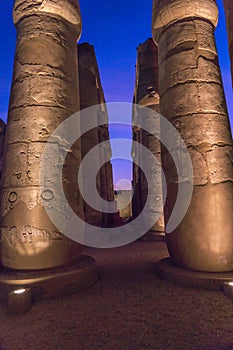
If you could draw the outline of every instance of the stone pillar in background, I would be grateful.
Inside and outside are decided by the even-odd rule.
[[[184,268],[202,271],[220,272],[233,270],[233,223],[232,152],[232,141],[229,122],[216,49],[214,32],[218,19],[218,10],[214,0],[194,0],[188,2],[184,0],[155,0],[153,11],[153,34],[159,48],[159,85],[161,113],[176,127],[187,146],[192,160],[194,172],[194,189],[191,203],[185,216],[177,228],[166,237],[169,251],[175,264]],[[164,168],[168,185],[167,211],[165,215],[166,223],[171,213],[176,198],[177,184],[177,179],[172,162],[166,153],[163,157]],[[173,152],[182,164],[182,156],[178,146]]]
[[[232,83],[233,85],[233,1],[231,0],[223,0],[225,9],[226,20],[227,24],[228,36],[229,46],[229,50],[231,62]]]
[[[72,0],[52,1],[16,0],[13,12],[13,16],[17,31],[17,43],[7,129],[6,152],[3,176],[3,191],[1,201],[2,259],[3,265],[12,269],[27,270],[32,270],[62,266],[78,260],[81,256],[81,246],[62,235],[49,219],[42,204],[41,196],[49,202],[53,199],[54,193],[52,189],[55,179],[47,179],[51,186],[51,191],[40,194],[39,179],[40,163],[46,142],[52,133],[60,123],[79,109],[78,90],[77,65],[77,54],[76,43],[81,31],[81,21],[78,1]],[[76,150],[71,153],[66,164],[66,169],[69,174],[66,189],[68,199],[74,210],[82,217],[83,213],[82,202],[73,186],[77,182],[75,168],[80,162],[80,150],[77,145]],[[56,150],[60,145],[58,139],[53,145]]]
[[[101,167],[99,175],[101,179],[101,190],[100,194],[102,198],[109,202],[109,205],[111,205],[111,208],[115,208],[115,212],[117,212],[117,204],[115,201],[114,197],[113,176],[112,165],[110,161],[108,161]],[[112,153],[108,126],[109,125],[105,124],[99,128],[99,142],[106,142],[105,146],[102,147],[100,156],[101,156],[103,161],[104,160],[111,158]],[[102,224],[104,227],[108,226],[112,226],[115,224],[114,220],[114,213],[107,213],[103,212],[102,220]],[[102,108],[101,112],[100,112],[105,119],[108,118],[108,113],[105,107],[105,100],[103,95],[103,91],[104,90],[100,89],[101,94]]]
[[[90,118],[95,118],[97,125],[101,117],[105,116],[107,121],[107,112],[105,106],[105,100],[101,84],[99,71],[93,46],[87,43],[78,45],[79,67],[80,104],[80,110],[93,106],[98,105],[100,106],[94,110],[94,115],[90,112]],[[112,169],[110,162],[106,162],[100,169],[96,181],[97,188],[99,193],[106,201],[114,201]],[[82,157],[84,157],[92,148],[105,141],[109,141],[108,125],[103,125],[91,130],[84,135],[81,142],[82,146]],[[90,224],[98,226],[106,226],[111,220],[111,214],[107,215],[103,212],[98,211],[91,207],[86,203],[84,203],[84,208],[85,220]],[[104,159],[106,159],[106,152],[111,152],[111,148],[110,144],[100,147],[99,159],[96,162],[96,166]],[[93,174],[90,172],[89,174],[85,174],[85,181],[88,181],[88,177],[92,178]],[[80,122],[85,124],[85,119]]]
[[[79,63],[78,65],[79,73],[80,105],[80,110],[93,106],[98,105],[99,101],[96,83],[96,73],[94,64],[95,62],[95,58],[93,46],[92,46],[87,43],[82,44],[78,45],[78,51]],[[81,142],[82,158],[84,158],[89,151],[95,146],[98,145],[99,140],[99,136],[98,127],[89,131],[81,137]],[[94,225],[101,226],[102,222],[102,213],[89,206],[85,201],[84,203],[84,213],[85,221],[90,224]],[[96,180],[97,189],[100,193],[101,185],[101,180],[99,175]],[[88,181],[88,178],[93,176],[92,172],[85,174],[84,181]],[[97,122],[98,115],[94,114],[95,115],[90,114],[90,118],[95,118]],[[85,125],[85,120],[81,119],[81,129],[83,122]],[[97,165],[101,159],[96,159]]]
[[[141,138],[141,134],[140,130],[141,129],[136,126],[134,121],[135,121],[136,114],[137,109],[135,103],[135,97],[136,93],[135,91],[133,100],[132,121],[132,137],[135,142],[132,147],[132,150],[131,154],[133,161],[133,174],[132,187],[133,191],[132,206],[132,214],[133,218],[136,218],[140,213],[142,209],[140,194],[141,190],[141,177],[144,175],[141,171],[139,166],[134,162],[134,160],[139,159],[139,149],[136,143],[140,143]]]
[[[149,38],[146,42],[140,45],[137,49],[138,53],[136,69],[136,85],[135,90],[134,103],[151,109],[159,113],[159,103],[160,101],[158,91],[158,50],[152,38]],[[160,141],[152,136],[153,129],[151,132],[140,129],[138,130],[134,126],[133,130],[136,141],[142,144],[149,149],[154,156],[158,160],[158,165],[156,168],[151,165],[151,171],[152,181],[155,185],[153,189],[153,196],[148,198],[150,205],[150,211],[149,215],[153,221],[158,212],[163,212],[162,189],[162,174],[160,165],[161,161],[161,150]],[[147,180],[140,168],[136,164],[134,165],[133,184],[135,188],[135,193],[133,206],[134,210],[134,216],[137,216],[143,209],[147,199],[148,190],[147,187]],[[164,230],[164,225],[163,214],[162,214],[151,230],[162,233]],[[147,125],[148,127],[159,128],[159,125]],[[134,111],[134,115],[136,118],[137,107]],[[145,125],[147,124],[145,120]]]
[[[6,125],[3,120],[0,119],[0,183],[1,185],[2,177],[3,166],[4,158],[4,149],[5,139],[6,129]]]

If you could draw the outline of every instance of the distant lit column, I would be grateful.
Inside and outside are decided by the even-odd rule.
[[[103,126],[99,128],[99,142],[105,142],[104,146],[101,149],[101,157],[104,164],[100,170],[100,175],[102,183],[101,190],[100,194],[105,201],[109,202],[108,207],[117,211],[117,204],[114,200],[113,176],[112,165],[110,159],[112,155],[112,152],[110,140],[108,125],[104,124]],[[103,212],[102,218],[104,227],[114,224],[114,217],[113,213],[107,213]],[[108,114],[105,105],[105,100],[102,100],[101,112],[105,120],[108,120]]]
[[[187,146],[192,160],[194,171],[194,190],[190,206],[183,220],[175,230],[166,237],[169,251],[176,265],[193,270],[220,272],[233,270],[233,197],[232,140],[215,43],[214,32],[218,19],[218,10],[214,0],[194,0],[190,1],[180,0],[154,0],[153,17],[153,34],[159,48],[159,76],[161,105],[161,113],[176,127]],[[177,177],[170,159],[165,153],[163,160],[167,181],[167,188],[168,192],[166,223],[171,213],[176,199],[177,185]],[[178,145],[174,152],[182,167],[182,156]]]
[[[140,181],[141,177],[140,168],[136,163],[139,159],[139,149],[138,144],[140,141],[141,131],[140,133],[140,128],[135,125],[136,111],[137,109],[135,104],[134,105],[133,103],[132,118],[132,131],[133,141],[135,141],[135,143],[133,143],[132,148],[131,154],[133,162],[133,174],[132,187],[133,191],[132,206],[132,214],[133,218],[136,218],[140,213],[142,209],[140,198]],[[135,103],[135,93],[134,95],[134,103]],[[135,88],[135,92],[136,94],[136,90]]]
[[[106,141],[105,145],[99,146],[98,159],[95,159],[94,167],[99,167],[99,164],[105,161],[109,152],[111,153],[111,147],[109,139],[108,125],[105,124],[101,125],[101,123],[108,120],[107,109],[106,111],[104,94],[101,83],[99,70],[93,46],[87,43],[78,44],[79,68],[80,103],[80,110],[93,106],[97,107],[90,109],[87,116],[96,122],[97,127],[92,129],[82,136],[82,157],[85,157],[92,148]],[[96,180],[97,189],[100,195],[107,201],[114,201],[113,185],[113,181],[111,163],[108,161],[100,168]],[[88,223],[98,226],[107,226],[112,216],[113,215],[99,211],[97,211],[85,202],[84,204],[85,218]],[[84,176],[85,185],[88,192],[88,184],[93,175],[93,171]],[[81,118],[81,127],[85,126],[87,114],[85,114],[85,118]]]
[[[80,99],[80,110],[85,109],[89,107],[94,106],[99,104],[98,93],[96,83],[96,68],[95,55],[93,46],[87,43],[83,43],[78,45],[79,69],[79,77]],[[82,158],[84,158],[92,148],[98,145],[99,141],[99,133],[98,126],[83,135],[81,139],[82,151]],[[96,210],[89,205],[84,201],[84,216],[87,223],[92,224],[97,226],[101,226],[102,222],[102,213]],[[88,117],[95,121],[97,126],[98,120],[98,107],[89,110]],[[85,174],[83,179],[86,191],[88,191],[88,184],[94,173],[90,172]],[[99,192],[101,189],[101,180],[100,176],[97,176],[96,185]],[[87,122],[85,118],[81,118],[81,128],[82,130]],[[98,159],[95,159],[95,164],[92,165],[97,167],[100,162],[100,157],[98,153]]]
[[[164,221],[162,211],[163,213],[162,186],[161,152],[160,140],[153,136],[153,132],[155,131],[159,132],[160,127],[159,122],[159,118],[151,120],[151,118],[149,118],[147,123],[146,116],[144,116],[143,124],[147,126],[148,130],[140,130],[141,138],[141,143],[150,150],[151,156],[157,158],[157,164],[154,163],[148,159],[145,160],[151,164],[150,170],[150,174],[143,175],[140,170],[141,177],[140,182],[141,186],[140,191],[141,211],[148,199],[149,212],[147,214],[150,218],[151,221],[155,223],[151,229],[158,232],[164,232]],[[149,108],[158,113],[160,109],[159,105],[160,101],[158,90],[158,50],[153,40],[151,38],[138,47],[137,72],[137,79],[135,93],[135,104]],[[151,194],[148,198],[147,179],[151,183],[153,183],[153,188],[149,189]],[[155,221],[155,219],[159,214],[159,218]],[[151,180],[147,178],[151,175]],[[141,158],[141,162],[145,161]]]
[[[232,85],[233,83],[233,1],[231,0],[223,0],[225,8],[226,20],[227,24],[228,36],[229,46],[229,50],[231,62],[232,81]]]
[[[99,100],[100,107],[99,114],[99,119],[106,121],[99,129],[99,143],[104,142],[104,147],[101,147],[101,160],[104,164],[100,170],[99,175],[102,180],[102,185],[100,194],[104,200],[108,202],[108,208],[117,212],[117,203],[114,199],[114,195],[113,174],[112,165],[111,161],[112,151],[109,132],[109,120],[104,93],[101,83],[99,70],[97,64],[97,80]],[[102,212],[102,222],[103,226],[111,226],[115,224],[114,219],[114,214],[110,213]]]
[[[39,175],[41,158],[48,138],[60,123],[79,109],[78,88],[77,65],[77,54],[76,43],[81,31],[81,21],[78,3],[76,0],[52,1],[16,0],[13,13],[14,22],[17,29],[17,43],[7,129],[6,152],[3,179],[3,192],[1,200],[2,261],[3,265],[12,269],[25,270],[32,270],[55,267],[68,264],[79,259],[81,255],[81,246],[62,235],[49,219],[42,203],[42,197],[50,205],[54,202],[56,179],[51,177],[47,179],[50,189],[40,194],[39,181]],[[73,189],[76,179],[75,165],[80,164],[80,150],[77,146],[66,163],[66,169],[70,176],[66,180],[66,192],[70,205],[82,218],[83,214],[82,202],[77,190]],[[58,139],[53,145],[55,152],[61,146]]]

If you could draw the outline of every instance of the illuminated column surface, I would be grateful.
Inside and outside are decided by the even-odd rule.
[[[2,264],[6,267],[23,270],[34,270],[62,266],[78,260],[81,256],[82,246],[63,236],[49,219],[42,203],[41,197],[50,204],[54,197],[53,189],[40,193],[39,182],[39,174],[41,157],[48,138],[60,123],[79,109],[78,90],[77,65],[77,48],[76,43],[81,31],[81,21],[79,8],[77,0],[59,0],[55,2],[51,0],[16,0],[13,12],[13,17],[17,30],[17,42],[7,129],[6,153],[3,177],[3,192],[1,202]],[[66,189],[66,194],[72,207],[82,218],[83,214],[82,203],[77,190],[73,190],[77,175],[73,168],[80,162],[80,151],[79,146],[70,154],[66,164],[66,170],[69,174]],[[46,179],[52,186],[56,186],[54,177]],[[59,139],[52,145],[56,151],[59,146]]]
[[[184,268],[202,271],[217,272],[229,271],[233,270],[233,215],[232,166],[232,140],[215,43],[214,32],[218,19],[218,10],[214,0],[195,0],[191,1],[179,0],[155,0],[153,10],[153,36],[159,47],[159,88],[161,103],[161,113],[176,127],[187,146],[192,160],[194,175],[194,188],[191,202],[187,212],[182,221],[172,233],[166,234],[167,246],[175,264]],[[166,153],[163,157],[163,162],[166,175],[168,195],[165,217],[166,223],[173,209],[176,197],[177,181],[173,165]],[[182,156],[178,146],[173,152],[182,164]]]
[[[101,118],[107,121],[108,119],[107,111],[105,105],[105,101],[103,89],[101,83],[99,70],[93,46],[88,43],[83,43],[78,45],[79,69],[80,104],[80,110],[93,106],[97,107],[93,109],[89,109],[89,113],[85,113],[84,118],[81,119],[81,124],[84,126],[86,122],[85,118],[91,118],[96,121],[97,126]],[[92,148],[105,141],[106,141],[105,145],[100,145],[99,150],[98,159],[93,159],[93,167],[99,168],[99,164],[104,160],[108,159],[111,154],[111,147],[109,139],[108,124],[103,124],[89,131],[82,136],[82,157],[85,157]],[[96,181],[97,189],[100,195],[107,201],[114,201],[113,184],[112,167],[110,161],[107,161],[99,170]],[[85,202],[84,207],[85,220],[90,224],[98,226],[106,226],[111,223],[111,219],[112,215],[94,209]],[[90,168],[90,172],[85,174],[83,179],[86,183],[86,189],[88,192],[88,181],[93,177],[93,172]]]
[[[137,47],[137,52],[138,51],[136,75],[136,83],[134,101],[135,104],[149,108],[156,112],[159,112],[159,102],[160,102],[158,90],[158,50],[152,38],[150,38],[145,42]],[[157,161],[157,166],[151,161],[146,159],[151,165],[150,172],[147,176],[152,176],[153,189],[151,189],[153,193],[148,199],[149,203],[149,211],[147,214],[151,222],[154,222],[159,213],[163,212],[162,191],[162,176],[160,162],[161,164],[161,149],[160,142],[157,138],[153,137],[153,130],[159,132],[160,127],[159,122],[156,118],[146,120],[146,112],[144,116],[143,125],[148,126],[148,130],[134,128],[134,133],[141,133],[138,137],[138,142],[141,143],[150,150],[152,157],[156,157]],[[136,192],[135,194],[133,207],[140,206],[134,211],[137,213],[142,211],[146,202],[148,193],[146,177],[137,165],[134,165],[134,181]],[[151,229],[157,232],[164,232],[164,225],[163,214],[162,213]],[[134,108],[134,113],[137,113],[137,109]],[[138,158],[142,158],[139,152]],[[141,187],[138,192],[137,187]],[[138,171],[139,176],[136,175]]]
[[[231,61],[232,82],[233,85],[233,1],[231,0],[223,0],[225,9],[226,18],[228,34],[229,48],[230,57]]]
[[[94,106],[99,104],[98,93],[96,83],[95,56],[93,47],[87,43],[82,44],[78,45],[79,69],[79,77],[80,99],[80,110],[85,109],[89,107]],[[96,127],[83,135],[81,140],[82,150],[82,157],[84,158],[92,148],[98,145],[99,136],[98,127]],[[87,223],[94,225],[101,226],[102,222],[102,213],[96,210],[84,202],[84,216]],[[81,127],[85,125],[86,121],[86,117],[91,118],[98,122],[97,108],[93,109],[95,110],[90,109],[88,114],[83,118],[81,118]],[[90,171],[84,175],[84,180],[86,184],[86,190],[88,190],[88,186],[89,178],[92,178],[94,172]],[[101,185],[101,180],[99,175],[96,180],[97,189],[100,191]],[[97,167],[100,161],[99,157],[93,160]],[[95,166],[93,163],[93,167]]]

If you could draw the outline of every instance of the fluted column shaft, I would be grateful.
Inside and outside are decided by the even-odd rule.
[[[176,264],[182,267],[202,271],[212,271],[216,272],[233,270],[233,234],[232,149],[232,142],[231,135],[214,36],[214,32],[218,17],[218,10],[214,0],[210,0],[155,0],[153,12],[153,34],[159,48],[159,89],[161,101],[161,113],[176,127],[187,146],[192,160],[194,175],[194,188],[191,203],[183,220],[173,232],[167,235],[168,249]],[[173,164],[165,152],[163,160],[168,186],[168,195],[166,217],[167,222],[172,210],[176,199],[177,179]],[[182,157],[178,144],[173,153],[182,165]]]

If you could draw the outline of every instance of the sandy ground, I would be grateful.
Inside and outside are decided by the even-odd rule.
[[[190,289],[175,285],[169,282],[159,280],[153,273],[153,263],[162,257],[167,255],[165,244],[161,242],[137,242],[124,247],[106,250],[86,249],[85,253],[96,258],[99,269],[100,277],[98,282],[86,291],[70,296],[45,301],[37,302],[28,313],[21,317],[7,316],[2,305],[0,311],[0,350],[68,350],[143,350],[147,349],[178,350],[200,349],[227,350],[233,349],[233,301],[221,292]]]

